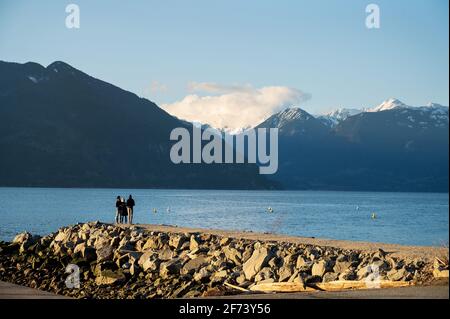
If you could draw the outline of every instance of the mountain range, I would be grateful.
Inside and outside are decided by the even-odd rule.
[[[289,108],[271,116],[256,127],[279,128],[279,167],[276,174],[268,176],[259,175],[257,166],[253,164],[201,164],[177,165],[170,162],[169,153],[173,142],[168,139],[173,128],[182,127],[192,130],[191,124],[168,114],[154,103],[80,71],[63,62],[54,62],[46,67],[32,62],[23,64],[0,61],[0,117],[3,122],[0,128],[0,186],[91,187],[248,189],[297,189],[375,191],[425,191],[448,192],[448,123],[448,108],[437,104],[419,107],[411,107],[396,99],[390,99],[376,107],[367,109],[352,109],[342,108],[325,115],[314,116],[299,108]]]
[[[341,109],[326,116],[313,116],[299,108],[290,108],[274,115],[256,127],[278,127],[280,132],[279,141],[279,170],[272,178],[283,183],[284,187],[291,189],[365,190],[370,191],[425,191],[448,192],[448,157],[449,143],[448,136],[449,130],[448,107],[432,103],[428,106],[416,107],[408,106],[396,99],[390,99],[375,108],[360,110]]]
[[[55,62],[45,67],[36,63],[20,63],[0,62],[0,117],[2,121],[0,128],[0,186],[90,187],[165,188],[257,189],[273,189],[276,184],[259,174],[258,167],[254,164],[231,165],[223,164],[199,164],[175,165],[170,160],[169,151],[174,142],[168,140],[172,129],[178,127],[192,128],[184,122],[170,115],[150,101],[86,74],[63,62]]]

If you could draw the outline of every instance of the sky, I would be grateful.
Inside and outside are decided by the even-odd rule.
[[[394,96],[409,105],[424,105],[432,101],[449,106],[449,24],[447,0],[354,0],[280,1],[252,0],[104,1],[100,0],[42,1],[0,0],[0,60],[19,62],[33,61],[46,66],[56,60],[61,60],[93,76],[150,99],[174,115],[187,119],[213,123],[217,126],[233,126],[240,127],[257,122],[271,114],[289,106],[298,106],[313,114],[324,113],[340,107],[359,108],[375,106]],[[366,6],[371,3],[377,4],[380,9],[380,28],[366,28]],[[66,6],[71,3],[78,4],[80,11],[80,28],[67,28],[65,22],[67,15]]]

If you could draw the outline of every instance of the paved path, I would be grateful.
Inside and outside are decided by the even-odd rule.
[[[6,282],[0,281],[0,299],[68,299],[68,297],[62,296],[32,288],[21,286]]]
[[[290,293],[274,294],[244,294],[231,296],[217,297],[212,297],[215,299],[229,298],[234,299],[398,299],[449,299],[449,288],[448,282],[444,284],[421,287],[411,287],[380,289],[360,290],[333,292]],[[68,299],[70,297],[62,296],[39,290],[0,281],[0,299]]]

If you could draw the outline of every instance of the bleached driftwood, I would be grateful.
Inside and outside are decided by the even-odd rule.
[[[381,280],[377,282],[355,281],[335,281],[324,283],[310,284],[306,286],[301,283],[282,282],[278,283],[269,283],[257,284],[251,287],[250,290],[256,292],[298,292],[327,291],[338,291],[356,289],[390,288],[409,286],[413,284],[410,282]]]

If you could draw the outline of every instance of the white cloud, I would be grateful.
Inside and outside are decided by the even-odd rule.
[[[250,85],[232,85],[228,86],[211,83],[202,83],[192,82],[187,85],[190,91],[204,92],[210,95],[201,96],[197,94],[192,94],[185,96],[182,100],[169,104],[162,105],[163,109],[175,116],[182,119],[194,122],[199,122],[210,125],[216,128],[234,131],[244,128],[252,127],[257,125],[275,113],[289,107],[296,106],[310,98],[310,95],[303,92],[297,89],[280,86],[271,86],[259,88],[254,88]]]

